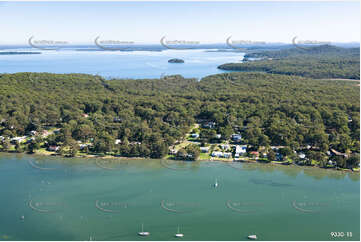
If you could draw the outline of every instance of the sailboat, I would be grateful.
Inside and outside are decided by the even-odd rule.
[[[255,235],[250,235],[249,234],[248,239],[253,240],[257,240],[257,236]]]
[[[175,237],[180,238],[181,238],[185,235],[181,233],[180,233],[179,229],[179,225],[178,228],[176,235],[175,233]]]
[[[151,234],[148,232],[144,232],[144,226],[142,223],[142,231],[137,233],[139,234],[137,235],[142,236],[147,236]]]
[[[217,188],[218,186],[217,178],[214,184],[214,187]]]

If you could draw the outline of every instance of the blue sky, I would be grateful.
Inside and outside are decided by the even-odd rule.
[[[360,2],[355,2],[0,2],[0,44],[18,44],[25,43],[30,36],[35,36],[36,39],[57,40],[67,41],[71,43],[91,43],[96,36],[100,35],[103,39],[155,43],[159,43],[159,39],[164,36],[172,40],[191,40],[204,42],[224,42],[227,37],[232,35],[234,40],[248,40],[274,42],[290,42],[295,35],[302,40],[311,40],[341,42],[360,41]]]

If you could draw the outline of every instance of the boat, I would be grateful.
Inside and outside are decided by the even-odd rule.
[[[257,240],[257,236],[255,235],[250,235],[249,234],[248,239],[253,240]]]
[[[184,237],[184,234],[180,233],[179,230],[179,225],[178,228],[176,235],[175,233],[175,237],[180,238]]]
[[[142,231],[137,233],[139,234],[137,235],[142,236],[148,236],[151,234],[149,232],[145,232],[143,227],[145,226],[142,224]]]
[[[218,185],[217,178],[214,184],[214,186],[215,188],[219,186]]]
[[[21,217],[21,220],[24,220],[25,218],[25,216],[23,214]]]

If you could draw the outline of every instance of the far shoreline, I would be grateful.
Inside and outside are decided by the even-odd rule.
[[[291,163],[287,164],[283,162],[274,162],[274,161],[266,163],[267,162],[260,162],[256,160],[241,160],[237,161],[233,159],[224,160],[218,159],[198,159],[194,161],[190,160],[189,161],[185,160],[179,160],[168,158],[160,158],[138,157],[126,157],[122,156],[102,155],[91,155],[87,154],[85,155],[78,155],[73,157],[61,155],[50,151],[29,153],[24,152],[20,153],[12,151],[8,152],[0,152],[0,157],[2,153],[3,154],[8,154],[21,155],[32,156],[49,157],[53,157],[71,159],[84,159],[82,160],[91,159],[101,159],[108,160],[106,159],[125,160],[143,160],[147,159],[152,160],[162,160],[179,161],[192,163],[193,162],[215,162],[228,163],[226,164],[233,163],[250,164],[269,165],[277,167],[279,166],[297,168],[295,167],[302,168],[309,168],[334,171],[350,173],[360,173],[359,169],[350,170],[352,169],[332,168],[324,168],[316,166],[302,166]]]

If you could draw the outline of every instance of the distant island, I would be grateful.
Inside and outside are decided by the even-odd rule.
[[[0,52],[0,55],[21,55],[36,54],[41,54],[41,52],[25,52],[13,51],[9,51],[7,52]]]
[[[184,60],[176,58],[175,58],[168,60],[168,63],[184,63]]]

